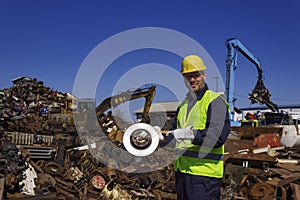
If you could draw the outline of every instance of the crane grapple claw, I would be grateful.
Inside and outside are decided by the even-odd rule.
[[[268,89],[265,86],[261,78],[260,77],[257,81],[257,82],[254,89],[253,89],[251,93],[248,94],[248,98],[250,99],[252,104],[257,103],[262,104],[266,104],[268,108],[275,112],[278,112],[278,106],[275,104],[270,100],[271,94],[270,94]]]

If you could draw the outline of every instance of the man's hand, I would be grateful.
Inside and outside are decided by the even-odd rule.
[[[168,132],[167,135],[169,134],[173,134],[177,142],[181,142],[186,139],[188,139],[193,140],[195,137],[193,131],[193,126],[189,126],[185,128],[181,128],[173,130]]]
[[[161,130],[159,126],[153,126],[154,130],[157,132],[159,139],[160,140],[164,140],[164,136],[162,134]],[[144,130],[144,131],[141,132],[138,136],[142,138],[145,138],[147,136],[148,132]]]

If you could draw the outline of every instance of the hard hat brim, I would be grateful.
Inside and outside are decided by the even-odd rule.
[[[185,71],[181,70],[181,74],[184,74],[196,72],[201,72],[205,71],[205,69],[203,70],[183,70]]]

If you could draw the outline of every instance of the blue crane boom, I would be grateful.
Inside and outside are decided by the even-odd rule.
[[[249,93],[248,97],[251,101],[251,103],[256,103],[265,104],[274,112],[278,112],[278,106],[270,101],[270,94],[267,88],[264,86],[262,78],[262,69],[260,61],[255,57],[253,53],[248,50],[239,40],[235,38],[230,39],[226,40],[226,44],[228,52],[226,63],[227,68],[226,73],[226,89],[225,91],[228,103],[229,103],[231,111],[231,120],[233,126],[238,124],[234,118],[235,109],[234,104],[236,100],[234,92],[234,85],[235,71],[237,67],[237,53],[239,52],[251,62],[255,65],[258,72],[258,79],[255,87],[251,93]]]

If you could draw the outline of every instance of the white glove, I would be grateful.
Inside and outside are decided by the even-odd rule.
[[[164,140],[164,136],[162,134],[161,130],[159,126],[154,126],[153,128],[155,129],[158,134],[159,140],[163,141]]]
[[[189,126],[185,128],[181,128],[173,130],[168,132],[167,135],[169,134],[173,134],[177,142],[181,142],[186,139],[188,139],[193,140],[195,137],[193,131],[193,126]]]

